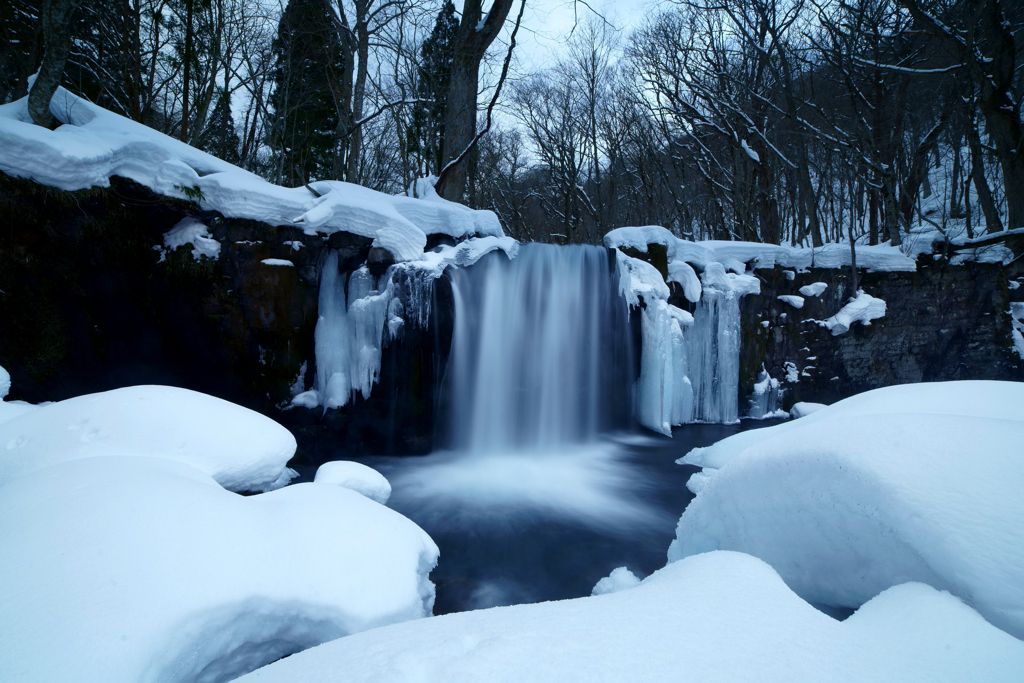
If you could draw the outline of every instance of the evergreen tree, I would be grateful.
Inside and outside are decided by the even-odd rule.
[[[425,101],[416,105],[412,114],[412,122],[407,132],[408,150],[420,156],[419,172],[437,175],[441,169],[444,127],[453,56],[452,45],[459,26],[459,20],[452,0],[447,0],[438,15],[432,33],[421,45],[421,63],[418,69],[418,98]]]
[[[282,15],[273,47],[276,61],[273,74],[274,86],[270,100],[272,110],[269,119],[269,145],[275,156],[277,182],[290,185],[297,185],[328,177],[331,173],[338,121],[337,109],[332,94],[332,88],[344,65],[344,55],[329,4],[319,0],[290,0]]]
[[[237,134],[230,106],[230,94],[221,89],[215,106],[206,127],[200,137],[198,147],[230,163],[238,163],[239,159],[240,140]]]

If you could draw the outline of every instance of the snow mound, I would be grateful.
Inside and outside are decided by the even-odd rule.
[[[968,680],[1017,681],[1024,664],[1024,644],[991,626],[954,597],[919,584],[902,585],[877,597],[843,623],[830,618],[794,595],[769,566],[753,558],[735,553],[718,552],[687,559],[656,572],[634,589],[579,599],[466,612],[395,625],[340,639],[272,664],[241,679],[246,683],[326,683],[330,681],[443,681],[455,683],[466,681],[661,681],[790,683],[825,679],[839,683],[888,681],[942,683]]]
[[[804,297],[793,295],[778,295],[777,299],[791,306],[796,309],[801,309],[804,304]]]
[[[640,579],[627,568],[624,565],[613,570],[610,575],[599,580],[592,590],[592,595],[601,595],[615,592],[636,587],[640,584]]]
[[[386,504],[391,494],[392,489],[390,484],[384,476],[375,470],[359,463],[347,461],[333,461],[322,464],[318,469],[314,478],[315,483],[340,486],[354,491],[382,505]]]
[[[833,337],[846,333],[854,322],[859,322],[863,325],[870,325],[872,320],[883,317],[886,312],[886,304],[884,300],[873,297],[867,294],[862,290],[858,290],[857,295],[835,315],[823,321],[817,321],[820,325],[830,330]]]
[[[795,592],[812,603],[856,608],[886,588],[908,581],[919,581],[957,595],[995,626],[1024,639],[1024,498],[1020,495],[1024,482],[1024,383],[970,381],[896,386],[868,392],[821,409],[797,421],[735,435],[708,448],[691,451],[681,462],[704,467],[701,491],[681,516],[669,554],[670,562],[718,548],[750,553],[770,563]]]
[[[288,430],[258,413],[211,396],[179,388],[162,386],[136,386],[72,398],[42,407],[0,424],[0,486],[40,469],[70,460],[100,456],[119,455],[160,457],[187,463],[207,474],[227,489],[238,491],[259,491],[284,486],[295,474],[285,466],[296,450],[295,439]]]
[[[829,286],[823,282],[817,282],[804,286],[799,289],[800,294],[806,297],[819,297]]]
[[[253,174],[145,126],[129,120],[58,88],[51,102],[50,111],[63,125],[52,131],[32,124],[27,109],[27,97],[0,107],[0,172],[70,191],[97,186],[107,187],[111,176],[127,177],[165,196],[196,201],[203,210],[216,210],[226,217],[252,219],[272,225],[298,225],[311,234],[344,231],[375,239],[373,245],[387,250],[400,262],[421,258],[428,234],[443,233],[459,238],[475,235],[504,237],[497,215],[431,197],[419,199],[406,196],[394,197],[353,184],[336,181],[316,181],[305,187],[287,188],[273,185]]]
[[[172,251],[187,244],[192,246],[192,258],[198,262],[204,256],[216,260],[219,256],[221,249],[221,244],[212,238],[208,228],[205,224],[192,217],[186,217],[164,234],[163,243],[164,247],[161,251],[161,261],[165,260],[167,251]]]
[[[101,681],[112,683],[163,681],[227,681],[288,654],[372,627],[430,615],[434,592],[427,576],[439,552],[424,531],[404,517],[342,487],[302,484],[247,498],[225,490],[200,470],[181,462],[151,457],[97,457],[64,462],[0,486],[0,665],[5,683],[45,681]]]
[[[7,370],[0,366],[0,399],[4,399],[8,395],[11,388],[11,377]]]
[[[805,417],[824,408],[829,407],[825,404],[806,402],[798,402],[793,405],[789,414],[794,419]]]

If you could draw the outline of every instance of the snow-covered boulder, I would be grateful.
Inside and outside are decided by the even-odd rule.
[[[350,489],[380,504],[386,504],[392,492],[392,487],[386,478],[374,469],[356,462],[346,461],[331,461],[323,464],[318,468],[314,478],[314,482],[320,484],[334,485]]]
[[[884,592],[843,623],[819,612],[791,592],[768,565],[746,555],[720,552],[687,559],[658,571],[632,589],[594,597],[466,612],[390,626],[337,640],[280,661],[240,679],[246,683],[290,683],[443,681],[447,682],[596,681],[690,681],[703,683],[827,681],[869,683],[880,681],[921,682],[1018,681],[1024,666],[1024,644],[991,626],[954,597],[920,584],[907,584]]]
[[[827,407],[827,405],[818,403],[808,402],[799,402],[794,404],[790,410],[789,415],[790,417],[795,419],[807,416],[823,408]]]
[[[201,470],[227,489],[238,491],[260,491],[284,486],[295,474],[285,466],[296,450],[296,441],[289,431],[272,420],[246,408],[197,392],[166,386],[134,386],[65,400],[31,411],[0,424],[0,485],[39,469],[72,459],[112,455],[161,457],[186,463]]]
[[[623,566],[613,570],[610,575],[599,580],[592,590],[592,595],[601,595],[627,589],[637,587],[640,583],[640,579],[634,574],[627,567]]]
[[[135,457],[84,457],[27,474],[0,487],[0,677],[7,683],[54,681],[101,681],[108,683],[226,681],[301,649],[369,628],[430,615],[434,592],[427,576],[439,556],[436,546],[419,527],[395,512],[343,487],[303,483],[248,498],[225,490],[196,467],[167,458]]]
[[[797,421],[735,435],[708,448],[694,450],[680,461],[704,467],[698,495],[681,517],[669,555],[670,562],[718,548],[750,553],[768,562],[803,599],[827,605],[857,607],[892,585],[917,580],[960,597],[994,625],[1024,639],[1024,427],[1024,383],[971,381],[895,386],[868,392],[821,409]]]

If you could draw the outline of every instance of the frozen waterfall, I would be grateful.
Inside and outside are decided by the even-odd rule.
[[[497,451],[538,448],[587,441],[629,412],[629,371],[631,367],[626,303],[617,292],[614,264],[605,248],[583,245],[561,246],[525,243],[513,261],[498,253],[485,257],[473,267],[451,271],[456,315],[450,366],[451,373],[453,446],[460,450]]]

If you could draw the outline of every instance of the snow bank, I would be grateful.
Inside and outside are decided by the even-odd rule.
[[[858,290],[857,295],[835,315],[823,321],[816,321],[822,326],[830,330],[833,337],[846,333],[854,322],[859,322],[863,325],[870,325],[872,320],[883,317],[886,312],[886,304],[884,300],[873,297],[867,294],[862,290]]]
[[[359,463],[348,461],[331,461],[323,464],[318,468],[313,481],[318,484],[335,485],[352,490],[382,505],[387,503],[392,491],[391,485],[384,476],[375,470]]]
[[[968,381],[895,386],[859,394],[795,421],[769,428],[741,433],[683,457],[681,462],[704,467],[700,492],[681,517],[669,555],[670,562],[718,548],[747,552],[768,561],[801,598],[826,605],[857,607],[890,586],[916,580],[957,595],[997,627],[1024,638],[1024,498],[1019,494],[1024,486],[1024,383]]]
[[[430,615],[434,589],[427,578],[439,551],[423,530],[397,513],[342,487],[304,483],[248,498],[226,491],[203,472],[187,464],[158,457],[94,457],[65,462],[27,475],[0,486],[0,667],[5,683],[45,681],[101,681],[112,683],[171,681],[226,681],[289,654],[357,631]]]
[[[271,489],[285,485],[295,474],[285,466],[296,450],[296,442],[288,430],[258,413],[211,396],[183,389],[163,386],[136,386],[77,397],[38,408],[0,424],[0,484],[4,484],[37,470],[70,460],[109,455],[161,457],[186,463],[201,470],[227,489],[238,491]]]
[[[815,248],[795,248],[787,246],[737,241],[708,241],[694,242],[677,238],[664,228],[659,226],[617,228],[604,235],[604,245],[610,248],[632,248],[645,253],[649,244],[664,244],[667,248],[669,261],[684,261],[703,269],[711,262],[749,264],[756,268],[771,268],[776,267],[803,269],[814,267],[823,268],[836,268],[849,267],[851,262],[849,244],[831,244]],[[857,245],[857,266],[872,272],[892,271],[913,272],[917,269],[915,261],[902,253],[898,247],[883,245]]]
[[[826,680],[842,683],[904,682],[1017,681],[1024,666],[1024,644],[991,626],[955,598],[919,584],[904,585],[884,592],[843,623],[826,616],[795,596],[767,565],[749,556],[720,552],[687,559],[656,572],[634,588],[596,597],[466,612],[385,627],[337,640],[270,665],[242,679],[246,683],[326,683],[330,681],[453,681],[691,681],[705,683],[756,681],[765,683]]]
[[[419,200],[406,196],[393,197],[356,185],[335,181],[321,181],[290,189],[270,184],[259,177],[158,132],[103,109],[59,88],[51,101],[50,111],[63,125],[53,131],[32,124],[27,111],[27,97],[0,107],[0,170],[12,176],[30,178],[43,184],[69,190],[108,186],[110,176],[127,177],[165,196],[198,201],[203,210],[215,210],[227,217],[253,219],[272,225],[297,225],[310,234],[343,231],[374,238],[373,245],[386,249],[400,262],[421,258],[428,234],[441,233],[460,238],[473,235],[502,237],[504,232],[493,212],[472,210],[434,196]]]
[[[627,568],[624,565],[613,570],[610,575],[599,580],[592,590],[592,595],[601,595],[627,589],[637,587],[640,583],[640,579]]]

